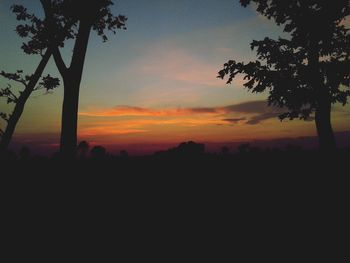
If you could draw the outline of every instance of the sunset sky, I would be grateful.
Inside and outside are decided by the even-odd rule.
[[[249,61],[255,59],[255,53],[250,50],[250,42],[254,39],[260,40],[266,36],[276,38],[285,34],[270,21],[256,13],[253,8],[242,8],[236,0],[118,0],[113,8],[115,14],[122,14],[128,16],[127,29],[110,36],[109,42],[103,43],[93,31],[89,45],[80,93],[79,128],[79,139],[106,146],[122,145],[131,150],[134,145],[169,145],[191,140],[199,142],[218,143],[310,136],[316,135],[314,122],[294,121],[280,122],[276,117],[282,110],[266,107],[266,94],[251,94],[242,86],[243,80],[238,78],[232,85],[226,85],[224,80],[217,79],[217,73],[227,60]],[[60,120],[63,90],[61,86],[50,95],[41,90],[33,94],[19,123],[14,140],[18,142],[38,145],[44,147],[54,147],[59,143]],[[25,73],[32,74],[39,61],[38,57],[25,55],[20,49],[21,39],[13,32],[17,22],[9,7],[14,3],[23,4],[38,15],[42,14],[38,0],[0,0],[0,70],[12,72],[22,68]],[[333,121],[334,130],[338,132],[350,130],[350,114],[349,107],[334,106]],[[0,100],[0,110],[10,113],[12,105],[7,106],[4,100]],[[52,60],[46,72],[59,77]],[[67,62],[73,49],[69,43],[63,52]],[[1,87],[7,83],[4,79],[0,79]]]

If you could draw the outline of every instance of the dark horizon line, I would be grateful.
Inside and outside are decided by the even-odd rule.
[[[275,148],[282,149],[290,145],[301,147],[306,150],[316,150],[318,147],[318,140],[317,135],[313,136],[307,136],[289,137],[266,139],[256,139],[233,141],[223,141],[221,142],[205,141],[190,139],[177,142],[161,143],[153,143],[149,142],[139,143],[113,143],[105,144],[93,143],[87,142],[90,144],[91,148],[95,146],[102,146],[111,154],[117,154],[121,151],[124,150],[130,153],[134,156],[146,156],[153,155],[155,152],[164,151],[177,146],[182,143],[191,141],[205,145],[205,151],[208,153],[217,153],[225,146],[229,148],[232,153],[236,152],[241,144],[249,144],[254,147],[258,147],[262,149]],[[55,146],[49,146],[50,142],[44,143],[31,142],[23,143],[19,141],[12,143],[10,150],[16,153],[24,146],[29,147],[33,154],[49,156],[58,151],[59,149],[59,145]],[[350,148],[350,130],[346,131],[335,132],[339,148]]]

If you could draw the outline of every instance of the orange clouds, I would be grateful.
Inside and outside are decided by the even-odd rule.
[[[79,135],[90,139],[103,138],[103,140],[140,141],[146,141],[150,142],[154,141],[169,142],[193,139],[211,140],[216,141],[233,138],[243,138],[247,137],[252,138],[259,135],[259,138],[270,138],[280,136],[291,131],[291,127],[296,130],[303,130],[308,132],[314,130],[314,122],[299,122],[297,121],[281,123],[276,117],[284,111],[280,108],[268,107],[266,101],[248,101],[248,102],[218,107],[174,108],[147,108],[127,106],[118,106],[108,109],[92,109],[81,112],[80,117]],[[341,116],[339,110],[334,109],[335,114],[334,117]],[[270,123],[267,125],[259,125],[266,122]],[[348,111],[344,110],[343,114],[348,114]]]
[[[248,124],[253,125],[258,124],[262,121],[276,117],[279,113],[276,109],[268,107],[264,101],[252,101],[239,104],[230,105],[221,107],[174,108],[147,108],[127,106],[118,106],[108,109],[95,109],[79,112],[83,123],[80,128],[80,133],[82,136],[113,135],[124,135],[152,133],[156,131],[163,130],[169,133],[176,133],[176,130],[181,129],[189,130],[195,128],[203,127],[201,131],[204,132],[204,129],[217,129],[218,126],[227,126]]]
[[[114,125],[106,126],[95,127],[87,128],[82,128],[80,132],[79,131],[79,136],[87,137],[92,136],[114,135],[124,135],[133,134],[144,133],[148,132],[147,130],[137,129],[126,129],[122,127],[121,127],[115,123]]]
[[[145,133],[149,133],[155,130],[165,129],[169,129],[173,130],[180,127],[185,128],[190,128],[202,126],[215,125],[224,125],[228,121],[214,118],[186,118],[155,119],[143,119],[121,120],[105,122],[94,121],[81,125],[79,132],[80,136],[123,135],[128,135]]]
[[[252,101],[248,102],[220,107],[206,107],[184,108],[173,108],[157,109],[147,108],[128,106],[118,106],[108,109],[94,109],[80,112],[78,115],[88,117],[126,117],[124,116],[133,117],[177,117],[200,116],[222,116],[230,114],[244,114],[262,116],[266,116],[266,118],[260,117],[263,119],[267,119],[276,116],[280,113],[280,110],[272,107],[268,107],[265,101]]]
[[[147,116],[155,117],[174,116],[186,116],[196,114],[224,114],[226,113],[224,109],[216,108],[183,108],[161,109],[150,109],[138,107],[126,106],[117,106],[111,109],[104,109],[88,111],[85,111],[78,113],[82,116],[98,117],[129,116],[140,116],[138,117]]]

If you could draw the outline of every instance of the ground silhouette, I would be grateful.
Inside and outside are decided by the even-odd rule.
[[[144,176],[163,176],[167,178],[186,175],[197,176],[207,175],[211,177],[220,176],[227,176],[233,179],[248,176],[259,177],[272,176],[287,180],[293,177],[311,176],[315,175],[322,176],[343,175],[350,155],[350,149],[346,148],[330,154],[326,154],[315,150],[305,150],[301,147],[296,145],[288,145],[284,148],[261,148],[248,144],[242,144],[237,151],[232,151],[227,147],[220,153],[205,153],[205,145],[192,142],[183,142],[177,146],[166,151],[157,152],[148,156],[131,156],[124,151],[116,155],[107,152],[103,146],[93,146],[88,154],[86,142],[80,143],[79,147],[85,149],[80,151],[75,160],[68,162],[57,153],[49,157],[30,155],[30,149],[23,147],[20,151],[18,156],[10,151],[5,155],[1,155],[1,163],[7,164],[4,168],[4,174],[26,174],[32,176],[29,171],[33,169],[35,175],[41,172],[48,172],[47,176],[55,175],[68,176],[69,167],[73,168],[70,173],[73,177],[82,175],[123,177],[127,175]],[[9,173],[5,172],[7,168],[11,168]]]

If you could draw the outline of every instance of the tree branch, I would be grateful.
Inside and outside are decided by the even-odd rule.
[[[7,122],[9,121],[9,117],[7,116],[8,115],[2,112],[0,112],[0,118]]]
[[[55,38],[54,33],[50,33],[50,40],[52,48],[52,53],[56,64],[59,71],[63,78],[66,75],[67,71],[67,67],[65,64],[60,51],[59,49],[59,45],[56,39]],[[49,0],[40,0],[44,10],[49,30],[47,31],[52,32],[56,32],[53,19],[53,14],[51,8],[51,1]]]
[[[2,71],[0,72],[0,76],[1,76],[10,80],[20,83],[26,87],[27,86],[27,82],[26,81],[22,76],[22,71],[20,70],[15,73],[9,73]]]
[[[68,69],[67,68],[63,59],[60,51],[57,45],[56,44],[52,44],[54,45],[52,49],[52,53],[56,64],[59,71],[63,78],[66,74]]]
[[[7,90],[9,94],[9,95],[14,102],[17,102],[18,101],[18,97],[11,91],[10,86],[7,88]]]
[[[7,85],[9,86],[0,90],[0,97],[2,97],[7,98],[7,102],[8,104],[11,103],[17,103],[18,99],[18,97],[13,93],[12,93],[11,89],[11,85],[9,84]]]

